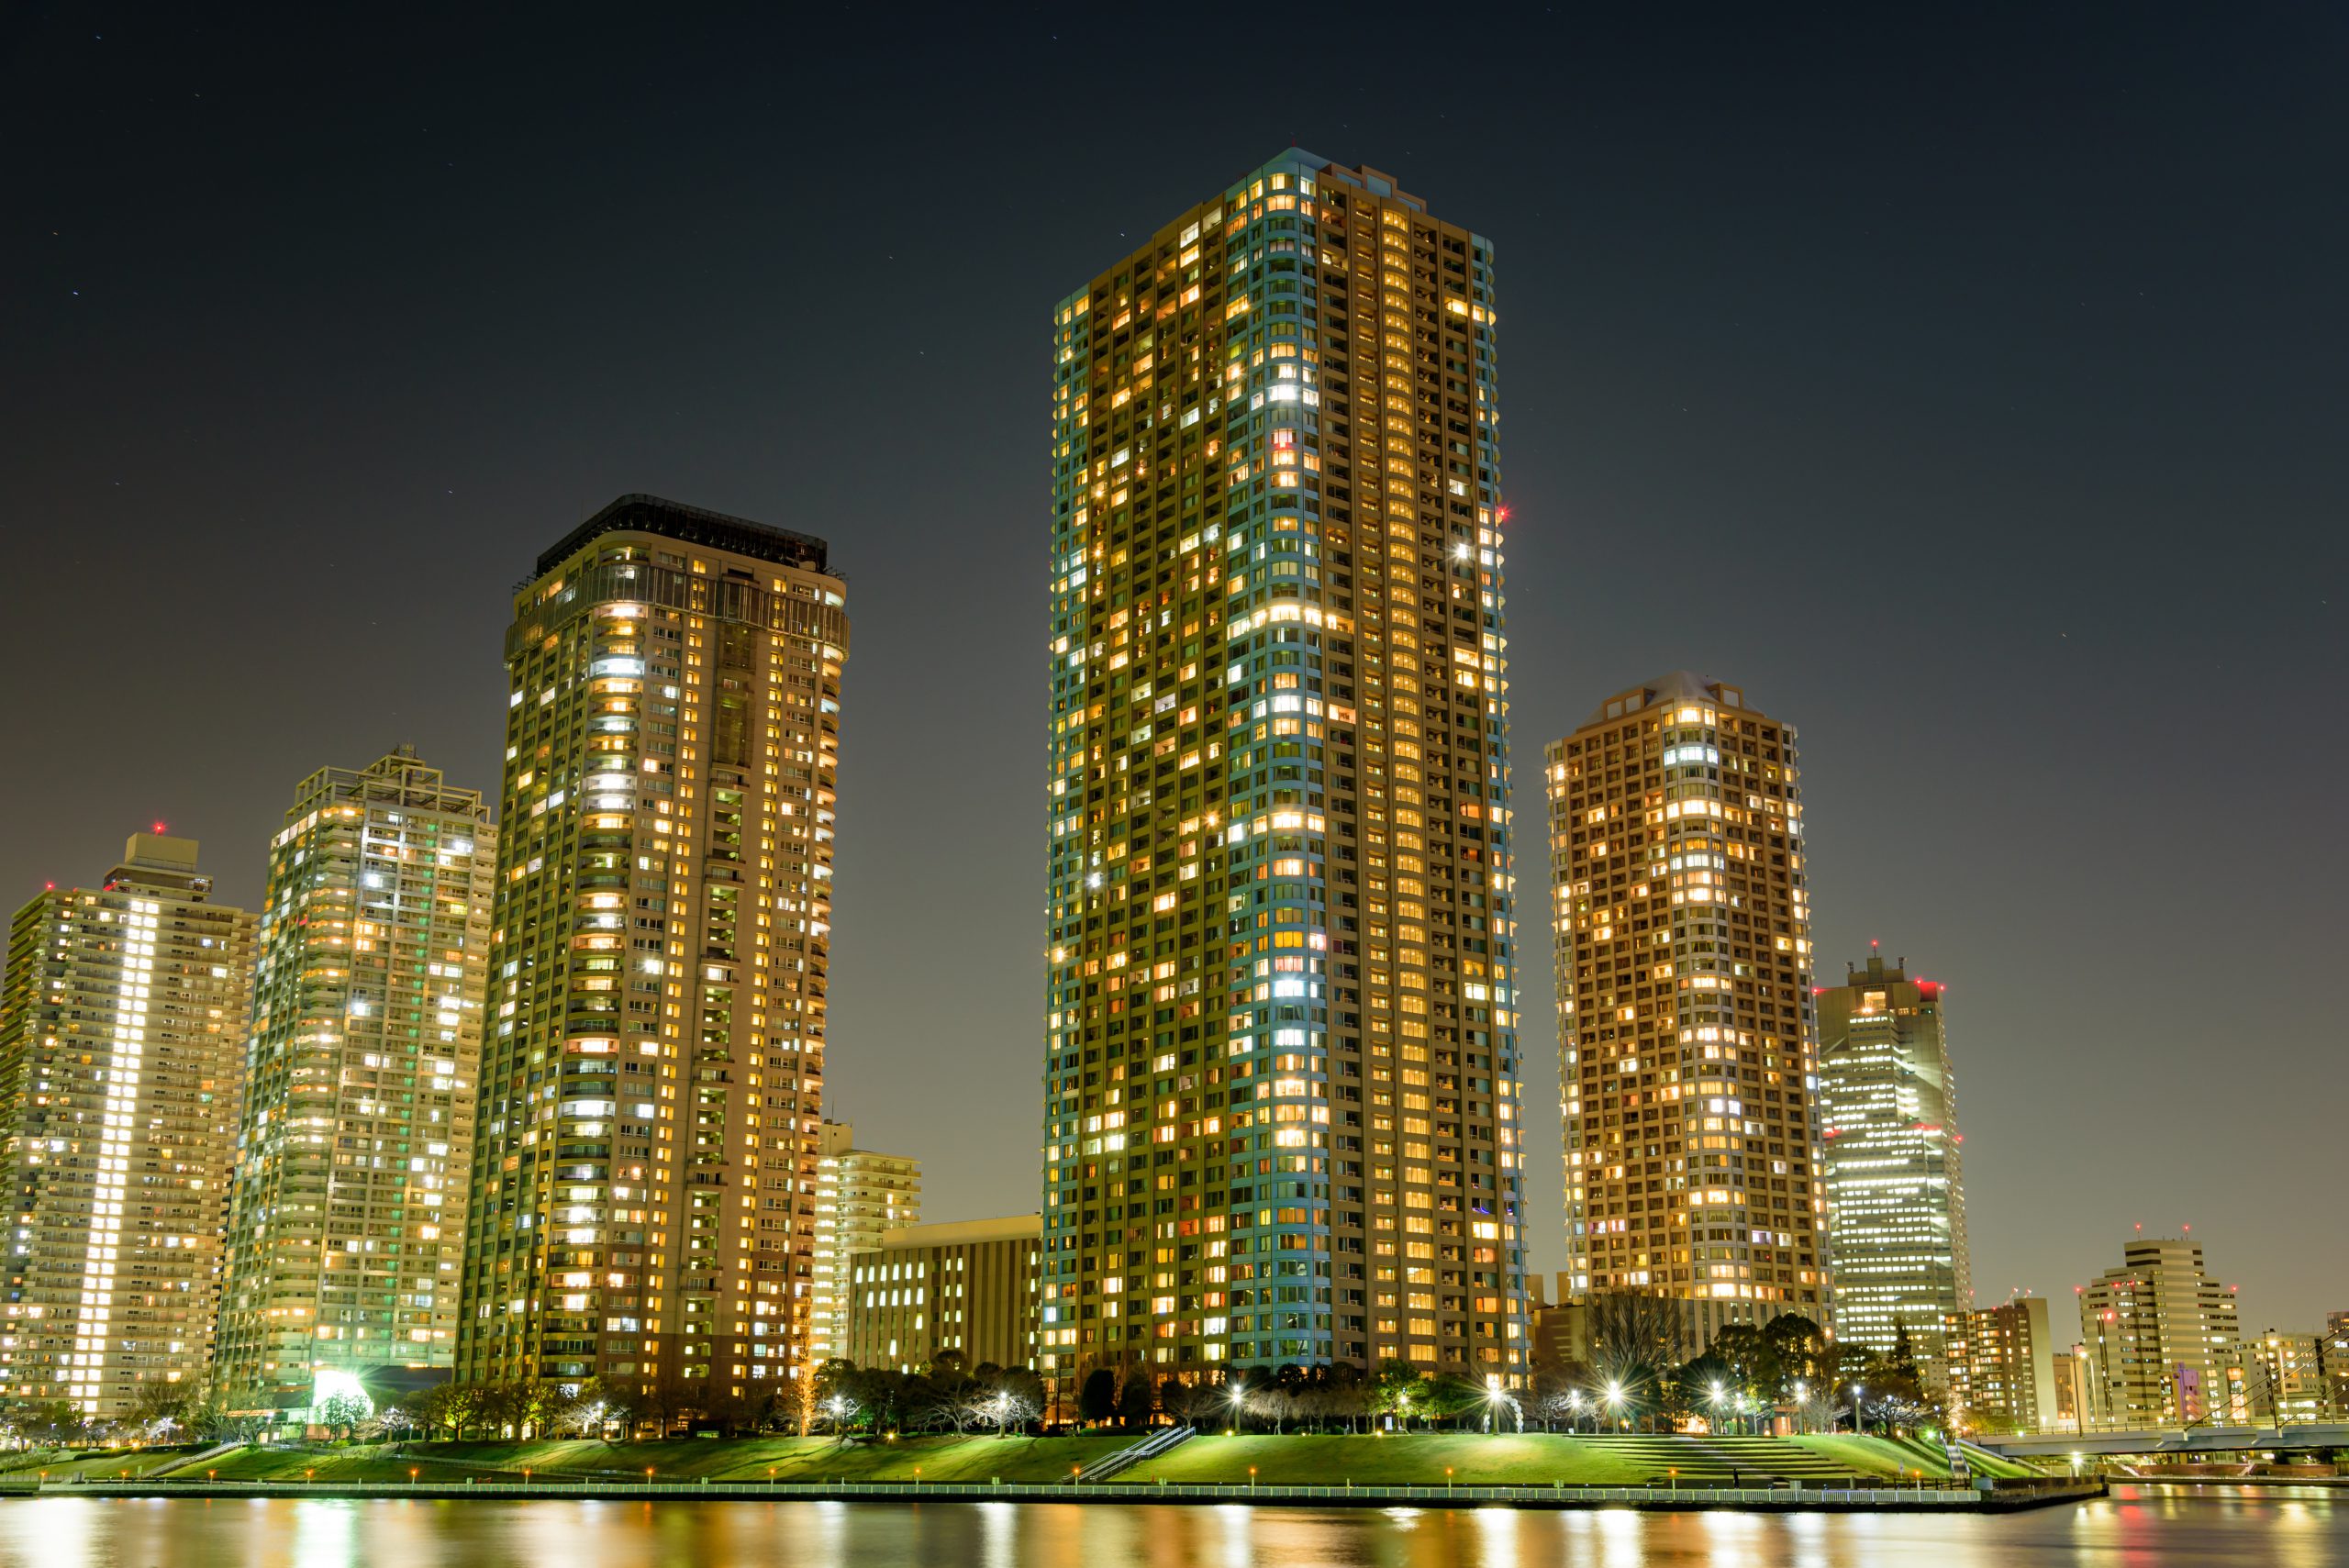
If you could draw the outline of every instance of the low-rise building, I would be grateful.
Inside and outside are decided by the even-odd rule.
[[[846,1359],[860,1366],[915,1371],[943,1351],[959,1352],[967,1369],[990,1364],[1006,1368],[1031,1366],[1036,1349],[1041,1215],[912,1226],[889,1231],[877,1249],[854,1254],[848,1264]]]
[[[2322,1353],[2323,1340],[2318,1335],[2283,1333],[2271,1329],[2239,1342],[2230,1354],[2225,1370],[2228,1418],[2239,1425],[2285,1425],[2320,1421],[2330,1413],[2331,1406]]]

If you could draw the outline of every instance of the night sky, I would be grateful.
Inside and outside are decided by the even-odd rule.
[[[496,788],[510,588],[540,550],[615,494],[642,489],[828,537],[851,585],[829,1106],[871,1145],[920,1155],[937,1219],[1036,1207],[1042,995],[1050,306],[1174,214],[1291,143],[1382,170],[1497,248],[1521,936],[1534,1263],[1563,1262],[1541,750],[1617,689],[1685,665],[1801,728],[1821,982],[1877,939],[1950,994],[1978,1296],[2059,1295],[2118,1262],[2123,1238],[2190,1222],[2254,1329],[2310,1329],[2349,1301],[2343,1159],[2344,501],[2349,501],[2349,12],[2323,6],[1825,11],[1419,7],[1385,57],[1375,21],[1274,8],[1013,8],[991,21],[863,7],[793,27],[779,7],[681,22],[674,12],[159,9],[17,4],[0,24],[0,467],[7,490],[0,895],[98,877],[150,820],[199,838],[225,897],[258,903],[267,840],[305,773],[412,742],[457,782]]]

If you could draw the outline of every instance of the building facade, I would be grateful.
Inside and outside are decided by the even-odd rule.
[[[2331,1418],[2334,1410],[2327,1385],[2323,1336],[2283,1333],[2272,1329],[2238,1342],[2225,1358],[2226,1418],[2234,1425],[2284,1425],[2314,1423]]]
[[[1804,830],[1795,730],[1749,706],[1738,688],[1681,672],[1610,696],[1575,732],[1547,749],[1552,895],[1559,1002],[1570,1287],[1577,1299],[1615,1292],[1657,1295],[1691,1302],[1695,1331],[1706,1340],[1725,1321],[1762,1321],[1790,1311],[1831,1327]]]
[[[2052,1425],[2045,1429],[2056,1432],[2076,1432],[2081,1429],[2081,1423],[2087,1402],[2084,1377],[2085,1358],[2080,1345],[2076,1341],[2070,1350],[2055,1353],[2052,1358],[2054,1400]]]
[[[2041,1432],[2061,1430],[2062,1404],[2057,1386],[2056,1356],[2045,1299],[2025,1296],[1991,1308],[1948,1312],[1933,1325],[1952,1418],[1967,1430],[1981,1432]]]
[[[875,1248],[857,1252],[849,1260],[846,1356],[858,1366],[918,1371],[943,1351],[959,1354],[966,1371],[990,1364],[1006,1369],[1031,1367],[1035,1358],[1039,1311],[1037,1284],[1041,1232],[1039,1215],[923,1225],[889,1231]]]
[[[481,793],[448,786],[441,773],[403,747],[362,769],[324,768],[304,780],[271,849],[243,1082],[213,1381],[233,1409],[288,1409],[314,1406],[317,1373],[451,1366],[488,965],[496,833]]]
[[[2329,1399],[2336,1418],[2349,1419],[2349,1311],[2335,1311],[2327,1314],[2327,1327],[2321,1341],[2321,1351]]]
[[[2183,1239],[2137,1239],[2124,1246],[2122,1264],[2079,1291],[2086,1428],[2107,1429],[2193,1424],[2224,1417],[2225,1363],[2241,1337],[2234,1291],[2207,1274],[2201,1246]]]
[[[878,1250],[885,1233],[918,1224],[920,1211],[920,1165],[916,1158],[855,1148],[852,1124],[824,1120],[818,1129],[811,1308],[812,1359],[818,1363],[847,1354],[850,1297],[848,1286],[850,1262],[857,1254]]]
[[[212,901],[210,878],[198,873],[197,842],[160,833],[132,835],[122,861],[96,889],[48,890],[19,909],[11,925],[5,990],[0,990],[0,1170],[11,1218],[0,1322],[0,1389],[19,1399],[69,1402],[89,1417],[130,1417],[153,1385],[202,1384],[212,1355],[240,1057],[250,1008],[255,917]]]
[[[841,671],[848,645],[845,592],[822,540],[647,495],[610,504],[546,552],[517,595],[506,651],[510,689],[489,1001],[456,1366],[463,1381],[600,1377],[640,1389],[671,1378],[718,1396],[791,1374],[805,1355],[812,1272],[816,1134],[820,1114]]]
[[[1909,1328],[1920,1364],[1941,1362],[1943,1321],[1973,1307],[1955,1094],[1946,1039],[1942,985],[1908,975],[1904,960],[1890,965],[1872,951],[1865,965],[1850,968],[1846,984],[1818,992],[1820,1100],[1833,1259],[1836,1325],[1840,1338],[1889,1352],[1900,1325]]]
[[[1519,1381],[1527,1367],[1492,247],[1481,236],[1435,217],[1386,176],[1293,150],[1180,214],[1060,304],[1054,317],[1047,997],[1041,1372],[1063,1392],[1096,1367],[1148,1365],[1155,1377],[1396,1357]]]

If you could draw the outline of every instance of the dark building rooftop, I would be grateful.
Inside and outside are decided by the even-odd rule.
[[[778,528],[715,511],[644,494],[624,495],[596,513],[538,558],[535,575],[543,576],[600,535],[618,531],[647,532],[680,541],[819,573],[828,573],[828,542],[818,538]]]

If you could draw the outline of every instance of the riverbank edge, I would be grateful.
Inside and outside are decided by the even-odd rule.
[[[664,1483],[631,1485],[563,1482],[418,1483],[176,1482],[90,1482],[0,1489],[0,1497],[193,1498],[213,1500],[263,1498],[446,1501],[532,1500],[919,1503],[946,1502],[1097,1503],[1296,1507],[1452,1507],[1504,1506],[1537,1509],[1629,1508],[1642,1511],[2010,1513],[2105,1496],[2109,1484],[2098,1477],[1987,1490],[1939,1488],[1488,1486],[1317,1486],[1226,1485],[980,1483]]]

